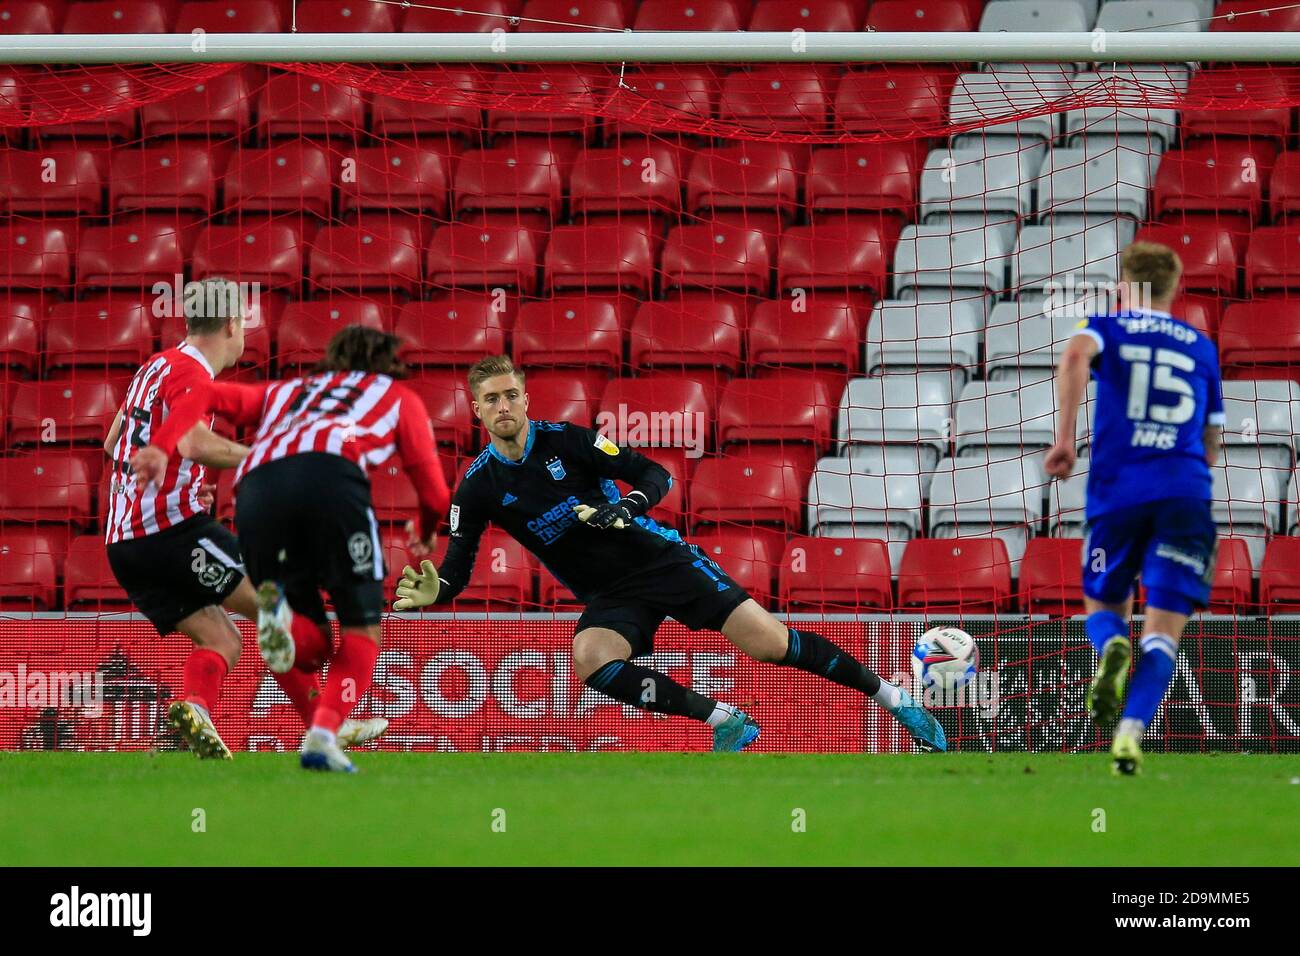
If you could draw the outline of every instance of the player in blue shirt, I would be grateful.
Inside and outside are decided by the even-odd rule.
[[[1220,372],[1214,342],[1168,312],[1181,276],[1182,264],[1170,247],[1137,241],[1121,257],[1118,312],[1082,320],[1063,353],[1056,377],[1059,413],[1057,439],[1044,461],[1048,475],[1066,479],[1075,465],[1075,418],[1091,372],[1097,386],[1086,503],[1087,535],[1084,550],[1083,586],[1088,614],[1086,630],[1101,659],[1088,695],[1088,707],[1099,726],[1111,722],[1125,704],[1112,744],[1114,772],[1135,774],[1143,758],[1139,742],[1173,679],[1179,639],[1191,613],[1207,605],[1215,560],[1216,530],[1211,511],[1211,467],[1219,458],[1224,418]],[[1140,656],[1125,703],[1124,694],[1132,653],[1129,624],[1135,579],[1142,577],[1147,599]]]

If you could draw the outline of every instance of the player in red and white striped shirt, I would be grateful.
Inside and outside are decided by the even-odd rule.
[[[397,336],[360,326],[348,326],[331,339],[322,365],[309,377],[259,386],[207,384],[190,393],[131,463],[141,483],[167,475],[178,442],[196,422],[215,412],[238,424],[257,425],[250,452],[236,474],[237,498],[236,523],[250,578],[258,588],[258,647],[273,673],[318,669],[329,656],[330,630],[320,590],[328,592],[340,624],[341,635],[302,752],[302,766],[312,769],[356,770],[335,742],[340,724],[369,687],[381,639],[385,570],[367,471],[397,453],[420,501],[419,530],[408,524],[413,547],[432,548],[436,527],[451,501],[423,401],[394,378],[403,371],[396,355],[401,343]]]

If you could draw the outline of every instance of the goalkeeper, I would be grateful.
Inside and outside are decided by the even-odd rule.
[[[751,598],[741,586],[697,547],[644,515],[671,489],[672,477],[661,466],[588,428],[569,423],[528,420],[524,375],[505,355],[479,360],[468,373],[474,412],[490,433],[490,445],[473,461],[455,492],[449,514],[450,542],[441,569],[424,559],[421,572],[406,567],[394,608],[402,611],[451,601],[469,582],[481,534],[491,520],[533,553],[585,605],[573,641],[573,662],[579,679],[622,704],[695,719],[712,727],[714,751],[739,751],[758,737],[759,728],[750,716],[730,705],[700,694],[633,660],[651,652],[656,629],[669,615],[692,630],[715,629],[753,659],[796,667],[868,695],[896,717],[925,751],[947,749],[942,727],[906,691],[885,681],[820,634],[788,628]],[[621,498],[613,479],[621,479],[633,489]],[[422,546],[413,552],[418,558],[429,552]]]

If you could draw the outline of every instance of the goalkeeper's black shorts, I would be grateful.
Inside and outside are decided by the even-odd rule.
[[[633,658],[652,652],[654,634],[665,618],[671,617],[692,630],[719,630],[733,610],[750,597],[746,590],[695,545],[683,543],[667,550],[647,566],[617,581],[591,598],[577,624],[575,633],[590,627],[608,628],[622,635],[631,645]]]

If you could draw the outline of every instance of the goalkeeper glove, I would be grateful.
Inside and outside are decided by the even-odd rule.
[[[393,606],[394,610],[403,611],[429,606],[436,602],[442,585],[432,561],[426,559],[421,562],[421,571],[417,572],[410,566],[405,566],[401,579],[396,586],[397,600]]]
[[[621,529],[631,526],[635,518],[645,513],[647,502],[644,496],[639,492],[633,491],[615,503],[606,502],[597,507],[585,504],[574,506],[580,520],[592,527],[603,530],[610,528]]]

